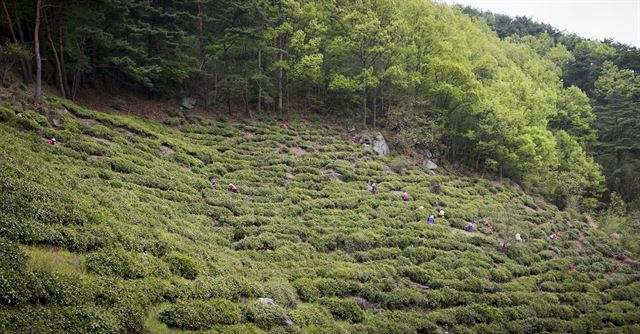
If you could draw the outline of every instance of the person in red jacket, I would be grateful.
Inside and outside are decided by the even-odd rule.
[[[237,192],[237,187],[234,185],[230,183],[228,187],[228,190],[235,193]]]

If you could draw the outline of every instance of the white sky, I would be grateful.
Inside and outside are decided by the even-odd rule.
[[[640,47],[640,0],[436,0],[449,4],[461,4],[496,13],[506,14],[513,17],[518,16],[525,16],[530,17],[537,21],[550,24],[560,31],[564,30],[570,33],[575,33],[580,36],[600,40],[608,38],[634,46]]]

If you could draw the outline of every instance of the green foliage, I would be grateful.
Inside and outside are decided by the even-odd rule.
[[[78,306],[60,307],[29,307],[18,310],[2,310],[0,318],[0,328],[4,331],[18,333],[27,330],[42,333],[84,333],[88,332],[105,334],[110,333],[125,332],[126,330],[120,322],[116,315],[103,308],[90,305],[76,305]]]
[[[260,327],[260,328],[267,329],[280,325],[284,323],[286,314],[285,314],[283,309],[278,306],[271,305],[267,305],[259,302],[254,302],[246,306],[245,314],[246,318]]]
[[[23,268],[26,262],[26,256],[23,251],[19,249],[16,243],[10,241],[3,237],[0,237],[0,268],[7,270],[19,270]]]
[[[212,299],[204,301],[179,301],[161,312],[159,316],[161,321],[172,327],[195,330],[202,329],[208,329],[218,324],[227,325],[235,324],[241,321],[241,313],[239,307],[230,301],[222,299]]]
[[[199,267],[197,263],[190,256],[178,253],[171,253],[162,258],[163,260],[168,263],[171,272],[175,274],[183,277],[187,279],[195,279],[199,272]]]
[[[176,128],[140,118],[88,110],[63,101],[76,116],[65,118],[64,129],[41,126],[39,131],[24,130],[13,118],[0,124],[0,153],[0,266],[0,332],[84,332],[95,314],[95,325],[107,332],[164,332],[196,330],[218,333],[248,332],[321,333],[398,333],[460,331],[598,331],[607,328],[625,328],[639,324],[633,306],[637,305],[637,272],[632,255],[619,241],[609,237],[602,217],[595,217],[602,228],[593,228],[585,217],[574,210],[563,211],[539,197],[530,195],[508,179],[502,182],[462,172],[425,171],[408,159],[398,157],[403,173],[385,173],[393,158],[375,156],[340,136],[343,126],[317,120],[255,123],[193,118],[193,127]],[[108,151],[109,157],[87,159],[88,153],[65,145],[70,142],[91,142]],[[436,206],[444,206],[447,216],[430,225],[425,222]],[[554,135],[572,152],[583,147],[557,131]],[[50,146],[41,141],[42,135],[62,135],[60,145]],[[158,152],[161,143],[170,143],[175,155],[162,157]],[[373,177],[380,185],[380,194],[372,195],[365,186]],[[611,215],[623,214],[629,209],[616,199]],[[88,126],[76,118],[79,114],[103,125]],[[408,191],[415,201],[401,202],[398,191]],[[274,298],[278,306],[259,304],[258,297]],[[238,193],[227,192],[224,185],[232,182],[240,187]],[[478,230],[470,234],[463,228],[473,219]],[[293,143],[308,154],[290,147],[284,157],[280,148]],[[110,140],[106,143],[82,139],[89,135]],[[556,241],[546,239],[553,230],[561,234]],[[209,187],[211,177],[219,181],[219,189]],[[525,241],[516,243],[513,234],[520,233]],[[506,248],[500,247],[505,239],[513,240]],[[124,137],[119,131],[136,128]],[[481,225],[486,218],[493,226]]]
[[[297,304],[298,297],[295,289],[287,280],[279,279],[274,279],[269,281],[264,284],[264,291],[266,296],[273,299],[277,304],[285,307],[292,308]]]
[[[320,300],[320,303],[326,307],[332,315],[340,319],[355,323],[363,321],[365,318],[365,313],[360,308],[356,302],[350,299],[340,299],[333,297],[331,298],[325,298]]]
[[[291,317],[294,322],[303,328],[311,329],[312,328],[320,328],[325,327],[331,324],[333,320],[330,313],[322,306],[318,304],[306,304],[306,303],[299,306],[293,311],[291,313]]]
[[[126,278],[165,277],[169,276],[169,268],[164,262],[150,255],[142,253],[134,253],[119,249],[112,249],[95,252],[87,255],[85,264],[88,272],[102,275]]]

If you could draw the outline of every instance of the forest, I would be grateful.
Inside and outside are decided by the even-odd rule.
[[[640,121],[638,116],[640,52],[637,48],[611,41],[600,42],[565,33],[524,17],[512,18],[467,8],[454,8],[422,0],[328,1],[261,0],[239,1],[136,1],[132,0],[70,1],[34,1],[3,0],[2,36],[3,82],[10,68],[20,69],[25,83],[34,82],[36,64],[41,62],[42,80],[58,88],[60,96],[74,100],[79,89],[88,88],[110,91],[135,91],[153,98],[195,97],[206,109],[247,114],[269,112],[277,114],[314,112],[339,115],[362,127],[383,128],[395,135],[392,142],[403,152],[418,152],[426,149],[469,169],[512,178],[562,207],[577,206],[584,210],[602,209],[613,200],[629,212],[640,210]]]

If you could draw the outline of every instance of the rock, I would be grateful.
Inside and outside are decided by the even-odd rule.
[[[61,109],[57,109],[49,113],[49,120],[51,124],[55,127],[60,127],[62,124],[62,120],[64,116],[68,111],[65,107]]]
[[[426,160],[427,159],[433,159],[434,157],[433,153],[428,149],[425,149],[423,154]]]
[[[159,153],[161,156],[166,156],[172,154],[174,154],[174,150],[170,147],[165,144],[163,144],[160,146]]]
[[[436,164],[431,160],[427,159],[423,161],[422,166],[422,167],[427,169],[434,170],[438,168],[437,164]]]
[[[360,145],[369,150],[371,150],[372,146],[372,139],[369,137],[362,137],[359,142],[360,144]]]
[[[260,303],[271,306],[277,306],[277,305],[273,299],[269,298],[260,297],[256,300]],[[289,316],[285,314],[284,316],[283,323],[283,324],[287,325],[291,325],[294,323],[293,322]]]
[[[615,240],[619,240],[621,237],[621,235],[617,233],[612,233],[610,236],[611,238]]]
[[[261,297],[257,299],[258,301],[259,302],[266,305],[277,306],[277,305],[274,300],[270,298],[265,298]]]
[[[363,147],[376,153],[379,155],[385,155],[389,153],[389,148],[387,143],[382,133],[378,132],[373,137],[367,136],[362,137],[359,142]]]
[[[188,109],[193,109],[197,102],[195,98],[189,97],[184,97],[181,102],[181,107]]]
[[[371,150],[379,155],[387,155],[389,152],[389,148],[387,143],[385,139],[382,134],[383,133],[377,132],[374,138],[373,138]]]
[[[347,128],[347,131],[350,133],[355,132],[357,130],[354,124],[349,124]]]

